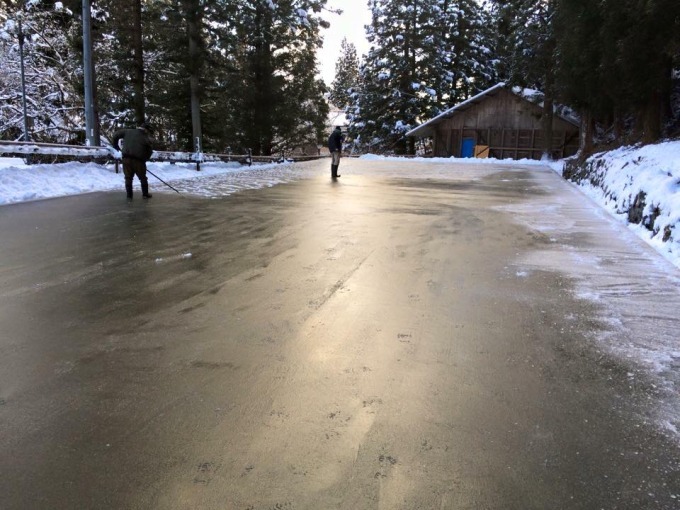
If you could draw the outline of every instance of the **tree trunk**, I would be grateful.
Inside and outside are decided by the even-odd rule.
[[[553,109],[554,102],[553,97],[546,92],[544,99],[544,104],[542,118],[544,141],[544,146],[543,148],[544,156],[551,160],[553,159],[553,130],[554,108]]]
[[[93,101],[94,133],[94,145],[98,146],[101,145],[101,137],[100,114],[98,104],[98,90],[96,76],[96,67],[93,60],[92,65],[92,69],[91,73],[93,81],[92,86]]]
[[[655,142],[661,137],[662,109],[661,93],[657,90],[651,90],[649,94],[647,102],[643,108],[642,117],[643,133],[642,142],[647,144]]]
[[[615,140],[619,140],[623,139],[624,135],[624,119],[619,108],[618,107],[614,110],[612,123],[613,125],[613,134]]]
[[[408,65],[406,69],[406,73],[402,76],[400,85],[401,89],[404,93],[409,95],[413,93],[412,84],[415,78],[417,69],[416,54],[412,47],[412,34],[417,32],[418,28],[417,23],[417,16],[418,14],[416,2],[413,3],[412,19],[406,22],[403,52],[403,56]],[[414,141],[412,137],[407,138],[402,138],[397,145],[397,149],[398,153],[411,155],[414,154]],[[412,114],[412,108],[408,107],[408,101],[402,112],[404,121],[410,124],[414,125],[416,121]]]
[[[253,93],[254,102],[251,106],[253,110],[253,125],[246,128],[250,131],[249,142],[255,155],[271,155],[273,148],[273,113],[276,107],[273,89],[273,71],[271,39],[272,16],[267,7],[257,6],[255,21],[258,35],[255,45],[252,61],[255,89]]]
[[[410,155],[415,155],[415,138],[413,137],[409,137],[406,139],[407,145],[407,154]]]
[[[137,125],[139,125],[145,121],[144,68],[143,52],[142,29],[142,11],[141,0],[131,0],[132,24],[133,66],[132,84],[134,92],[133,103],[134,114]]]
[[[579,153],[581,158],[584,159],[593,153],[593,143],[594,127],[592,115],[590,111],[581,112],[581,121],[580,144]]]

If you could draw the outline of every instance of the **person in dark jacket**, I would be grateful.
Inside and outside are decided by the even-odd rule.
[[[135,129],[122,129],[114,133],[112,140],[113,147],[122,151],[123,171],[125,178],[125,186],[128,200],[131,200],[133,196],[133,186],[132,188],[133,177],[136,175],[140,182],[143,197],[146,199],[153,197],[149,194],[146,163],[150,158],[153,151],[149,136],[150,126],[144,123]],[[123,142],[123,146],[120,150],[119,143],[121,139]]]
[[[333,131],[329,137],[328,142],[328,147],[332,157],[331,172],[332,170],[332,178],[335,179],[341,175],[337,174],[338,170],[344,137],[342,133],[341,129],[338,125]]]

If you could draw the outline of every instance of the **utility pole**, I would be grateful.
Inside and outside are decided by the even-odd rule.
[[[145,81],[144,70],[143,41],[142,32],[142,0],[127,0],[131,2],[132,20],[132,25],[131,29],[132,35],[133,57],[134,67],[132,78],[132,82],[134,94],[133,105],[136,124],[139,125],[146,121],[145,106],[145,99],[144,94],[145,90],[144,79]]]
[[[26,142],[30,141],[28,127],[27,105],[26,94],[25,76],[24,55],[23,51],[24,39],[24,34],[22,30],[21,18],[18,21],[18,37],[20,52],[20,63],[21,79],[22,95],[23,117],[24,130],[23,137],[24,141]]]
[[[91,37],[91,17],[90,0],[82,0],[83,36],[83,58],[85,115],[86,127],[86,144],[89,146],[99,146],[99,141],[98,131],[95,125],[95,113],[93,87],[92,38]]]

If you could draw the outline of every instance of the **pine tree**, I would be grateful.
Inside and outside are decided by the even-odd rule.
[[[359,82],[359,61],[356,48],[353,43],[348,42],[344,37],[341,43],[341,55],[338,59],[335,66],[335,77],[332,83],[329,98],[332,104],[340,108],[346,108],[352,104],[351,94],[352,90],[356,88]]]
[[[240,43],[239,50],[238,67],[243,86],[237,89],[241,95],[233,98],[232,105],[240,130],[238,138],[241,145],[252,149],[254,154],[269,154],[287,147],[301,131],[313,137],[320,136],[327,109],[320,96],[325,92],[325,85],[317,79],[315,53],[321,43],[320,28],[328,24],[318,16],[326,0],[283,0],[275,4],[267,0],[251,0],[240,5],[239,24],[235,32]]]
[[[371,46],[361,70],[362,86],[358,96],[358,105],[350,115],[352,137],[370,145],[377,145],[386,149],[394,147],[399,154],[408,150],[403,134],[416,124],[419,114],[426,112],[437,93],[424,82],[425,72],[419,65],[417,54],[429,55],[434,53],[434,38],[430,36],[429,26],[434,18],[433,7],[435,2],[410,0],[403,2],[388,0],[371,0],[372,22],[368,29],[367,38]]]
[[[114,3],[110,0],[101,0],[92,8],[92,52],[95,67],[94,82],[99,123],[105,138],[114,130],[122,126],[133,125],[137,122],[142,122],[145,114],[144,93],[143,64],[137,60],[143,57],[141,45],[141,13],[136,10],[135,0],[125,0],[121,3]],[[82,62],[82,50],[81,18],[70,26],[71,39],[75,58]]]
[[[368,29],[368,37],[371,47],[361,70],[361,85],[356,97],[356,102],[350,110],[350,133],[368,146],[413,153],[412,140],[406,140],[403,135],[420,121],[430,118],[454,104],[487,87],[494,77],[490,62],[491,49],[484,37],[485,12],[474,0],[409,0],[404,2],[393,0],[371,0],[372,22]]]
[[[321,44],[320,31],[329,25],[319,17],[326,0],[247,0],[243,2],[192,0],[126,0],[116,3],[111,0],[98,0],[93,7],[93,39],[96,70],[97,102],[101,112],[100,119],[105,135],[118,127],[149,119],[156,127],[156,138],[169,149],[193,150],[192,102],[195,126],[199,111],[204,150],[221,151],[230,146],[236,151],[252,148],[257,153],[268,154],[305,141],[317,142],[325,137],[324,126],[328,108],[324,98],[326,86],[317,76],[316,50]],[[57,141],[77,141],[83,134],[82,31],[79,0],[63,0],[64,9],[56,9],[51,0],[34,0],[29,3],[30,50],[27,65],[29,73],[29,112],[37,137]],[[4,78],[0,87],[9,104],[0,108],[0,133],[17,138],[21,133],[21,103],[16,36],[8,25],[19,4],[7,0],[0,4],[0,15],[9,28],[0,31],[3,64],[0,74]]]
[[[233,75],[234,34],[233,25],[239,22],[234,16],[233,5],[218,2],[207,3],[183,0],[175,0],[167,2],[153,2],[147,15],[144,45],[146,91],[149,117],[158,130],[157,136],[164,139],[169,149],[196,150],[196,139],[200,135],[200,146],[203,151],[223,151],[229,143],[230,136],[229,127],[233,125],[233,116],[229,110],[227,101],[230,94],[224,93],[232,86],[227,77]]]
[[[497,29],[496,44],[498,60],[497,68],[501,77],[511,85],[536,89],[543,93],[543,127],[544,151],[546,155],[552,155],[552,130],[556,89],[556,62],[557,58],[556,37],[554,26],[555,8],[555,0],[494,0],[493,15]]]
[[[430,67],[436,74],[432,80],[432,86],[439,91],[441,97],[447,96],[444,106],[448,107],[464,100],[489,87],[497,81],[497,74],[494,65],[495,42],[492,37],[493,33],[490,29],[492,22],[490,13],[475,0],[467,0],[447,1],[438,1],[438,11],[441,16],[434,28],[435,34],[441,34],[441,39],[431,57],[435,57],[434,65]]]
[[[4,139],[20,139],[23,132],[23,122],[17,21],[21,18],[24,37],[24,55],[26,76],[27,108],[30,138],[37,141],[77,142],[84,140],[84,125],[82,96],[78,89],[82,75],[79,70],[80,63],[75,59],[69,33],[75,14],[65,5],[57,9],[53,3],[32,2],[24,7],[17,3],[6,2],[0,5],[0,96],[3,100],[0,109],[0,137]]]
[[[99,0],[96,5],[93,28],[93,53],[96,59],[97,85],[99,100],[100,119],[105,132],[127,124],[136,125],[145,121],[144,59],[143,34],[143,6],[141,0]]]
[[[497,35],[496,40],[496,51],[498,70],[502,79],[514,85],[545,90],[547,82],[553,79],[549,76],[554,73],[556,57],[555,50],[555,36],[553,22],[555,7],[553,0],[494,0],[493,15]]]
[[[517,43],[514,36],[518,26],[518,21],[525,0],[490,0],[490,13],[492,22],[491,27],[495,34],[490,37],[494,42],[494,66],[500,80],[505,81],[510,81],[514,56]]]
[[[677,51],[680,40],[680,4],[667,0],[653,0],[642,2],[631,0],[592,2],[581,0],[557,0],[556,23],[558,62],[558,86],[566,101],[578,108],[585,120],[582,132],[586,144],[591,143],[593,122],[596,121],[607,130],[613,126],[612,134],[620,140],[627,119],[633,123],[632,140],[641,140],[648,143],[660,139],[666,118],[670,115],[673,68],[678,66]]]
[[[619,52],[617,61],[620,65],[619,75],[623,77],[628,91],[626,105],[633,111],[636,118],[636,130],[644,143],[651,143],[661,138],[663,125],[670,115],[671,83],[674,66],[679,66],[677,50],[680,45],[680,3],[670,0],[653,0],[642,2],[631,0],[623,0],[617,8],[625,10],[621,17],[630,20],[628,27],[636,26],[635,35],[629,30],[616,30]],[[605,12],[605,19],[610,19],[610,11]],[[619,18],[617,27],[622,26]]]

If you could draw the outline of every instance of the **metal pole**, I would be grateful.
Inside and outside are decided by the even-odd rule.
[[[20,63],[21,79],[22,95],[23,117],[24,130],[23,137],[26,142],[30,141],[29,138],[28,123],[27,108],[26,93],[25,76],[24,55],[23,51],[24,39],[24,35],[22,29],[21,18],[18,21],[18,36],[20,52]]]
[[[149,170],[147,168],[147,172],[154,177],[167,186],[171,189],[178,193],[178,194],[182,195],[178,190],[166,182],[155,174]]]
[[[83,34],[83,61],[85,104],[86,138],[86,143],[89,147],[95,145],[94,107],[92,75],[92,61],[91,20],[90,0],[82,0]]]

